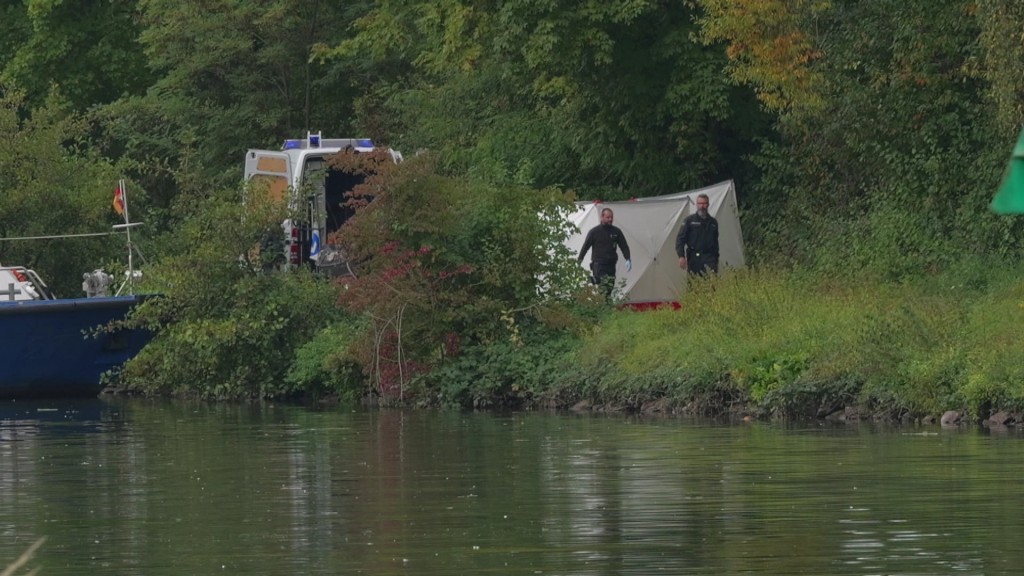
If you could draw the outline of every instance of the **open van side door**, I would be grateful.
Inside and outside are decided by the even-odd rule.
[[[265,182],[271,199],[282,202],[288,202],[290,208],[296,208],[290,205],[295,202],[289,195],[288,191],[294,182],[294,170],[290,158],[286,153],[270,151],[250,149],[246,156],[244,177],[246,181]]]

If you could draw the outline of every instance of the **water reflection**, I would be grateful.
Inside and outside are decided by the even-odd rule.
[[[287,406],[208,406],[126,401],[0,405],[0,530],[3,554],[12,559],[41,535],[50,538],[37,556],[45,574],[438,574],[471,573],[591,575],[646,574],[1012,574],[1023,558],[1017,543],[1021,438],[1011,430],[994,436],[983,430],[909,430],[853,426],[718,425],[700,421],[525,414],[503,415],[434,413],[313,411]]]

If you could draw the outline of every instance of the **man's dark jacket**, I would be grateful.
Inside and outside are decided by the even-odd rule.
[[[601,224],[592,228],[587,235],[577,260],[582,261],[588,251],[593,247],[592,262],[600,264],[615,264],[617,260],[616,245],[620,249],[626,261],[630,259],[630,251],[622,232],[617,226],[605,224]]]
[[[709,215],[704,218],[695,213],[685,218],[684,222],[676,238],[676,253],[680,258],[685,257],[689,259],[698,258],[706,261],[711,260],[717,261],[719,257],[719,233],[717,220]]]

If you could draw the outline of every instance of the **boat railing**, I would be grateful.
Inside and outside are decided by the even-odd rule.
[[[42,280],[35,271],[20,266],[0,267],[0,302],[7,301],[43,300],[54,299],[48,287]]]
[[[25,272],[32,284],[37,290],[41,297],[40,299],[55,299],[54,295],[46,284],[34,270],[29,269],[25,269]]]

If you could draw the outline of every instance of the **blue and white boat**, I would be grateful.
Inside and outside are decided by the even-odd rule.
[[[105,296],[105,285],[98,290],[88,274],[83,286],[92,297],[76,298],[56,298],[35,271],[21,267],[0,266],[0,398],[94,396],[101,392],[103,373],[117,369],[141,350],[152,336],[148,331],[133,329],[103,329],[114,321],[123,320],[131,310],[146,297],[137,295]],[[91,273],[93,278],[102,273]]]

